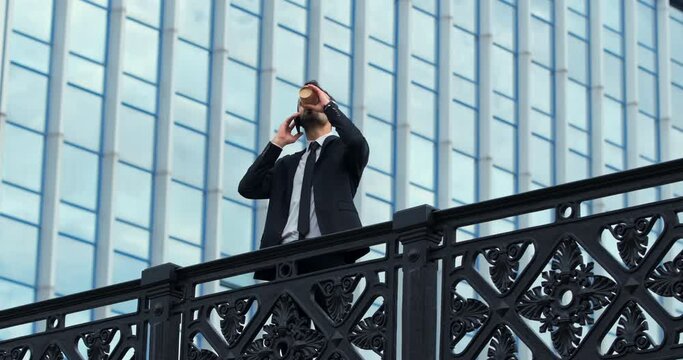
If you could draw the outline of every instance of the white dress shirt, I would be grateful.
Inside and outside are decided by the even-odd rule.
[[[310,143],[313,141],[307,140],[306,150],[299,161],[294,177],[293,182],[292,195],[291,195],[288,219],[282,234],[283,244],[294,241],[299,239],[298,224],[299,206],[301,194],[304,172],[307,159],[310,154]],[[314,194],[311,187],[310,208],[310,231],[304,238],[311,238],[320,236],[321,234],[315,210]],[[316,151],[316,162],[320,155],[325,139],[333,134],[333,131],[321,136],[315,140],[320,146]]]

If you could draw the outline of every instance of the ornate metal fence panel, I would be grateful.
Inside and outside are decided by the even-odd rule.
[[[466,206],[439,211],[426,205],[396,212],[393,221],[308,241],[298,242],[184,268],[169,263],[145,270],[139,280],[0,311],[0,330],[33,323],[33,334],[0,340],[0,360],[27,360],[232,359],[236,360],[483,359],[683,359],[683,319],[683,198],[676,198],[588,216],[581,214],[582,205],[593,199],[683,181],[683,160],[667,163]],[[556,220],[546,224],[473,239],[460,239],[458,229],[511,217],[523,218],[542,209],[552,209]],[[376,255],[348,265],[330,267],[306,273],[299,271],[301,262],[370,248],[382,249]],[[269,268],[275,280],[230,288],[219,286],[236,277],[249,277]],[[102,319],[79,324],[68,322],[70,315],[95,311]],[[124,301],[135,302],[133,310],[116,316],[106,310]]]

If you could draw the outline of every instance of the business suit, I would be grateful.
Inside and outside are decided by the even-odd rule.
[[[322,235],[346,230],[362,226],[353,200],[364,169],[368,162],[369,150],[367,142],[359,130],[339,109],[332,101],[323,111],[330,122],[336,129],[339,136],[330,136],[325,139],[318,159],[315,163],[312,188],[317,219]],[[288,219],[294,174],[305,150],[278,159],[283,149],[269,142],[265,148],[246,173],[240,182],[238,190],[241,195],[250,199],[270,199],[260,248],[265,248],[281,244],[283,230]],[[354,261],[369,250],[364,249],[344,254],[334,254],[321,259],[310,259],[297,265],[300,272],[312,271],[322,267],[337,265]],[[275,273],[271,272],[257,272],[255,277],[261,279],[272,279]]]

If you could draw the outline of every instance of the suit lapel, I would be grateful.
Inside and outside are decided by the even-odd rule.
[[[288,184],[286,190],[287,190],[286,199],[288,201],[287,208],[289,208],[289,204],[293,190],[293,182],[296,170],[306,149],[304,149],[295,153],[289,158],[289,162],[287,165],[287,178]],[[327,151],[325,151],[329,144],[338,138],[338,136],[331,135],[326,138],[320,151],[321,151],[320,156],[316,162],[316,165],[326,155]]]

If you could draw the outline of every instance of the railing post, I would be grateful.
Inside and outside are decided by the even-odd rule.
[[[145,308],[150,314],[148,330],[148,359],[161,359],[176,360],[179,356],[179,341],[181,314],[173,312],[173,306],[183,298],[183,289],[179,289],[176,282],[176,270],[180,267],[171,263],[166,263],[143,270],[142,274],[141,285],[157,285],[146,295]]]
[[[403,266],[402,329],[401,333],[402,341],[402,359],[435,359],[437,315],[437,264],[429,259],[429,250],[440,242],[441,236],[437,230],[433,228],[432,214],[436,209],[427,205],[423,205],[400,211],[394,214],[393,223],[393,230],[398,233],[399,240],[403,246]]]

